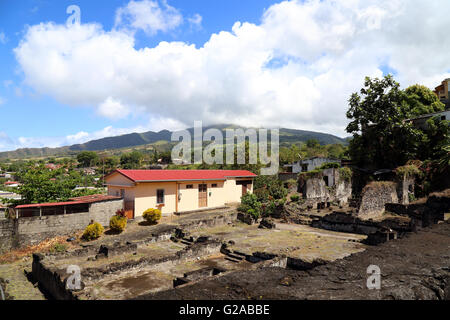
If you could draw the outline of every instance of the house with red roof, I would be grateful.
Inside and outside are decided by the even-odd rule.
[[[21,185],[19,182],[15,181],[8,181],[4,183],[4,186],[7,187],[17,187]]]
[[[150,208],[161,209],[163,216],[202,209],[209,209],[222,207],[229,203],[239,203],[242,195],[253,191],[253,179],[257,176],[248,170],[117,170],[104,177],[108,191],[108,195],[123,197],[125,205],[125,209],[129,218],[141,217],[144,211]]]

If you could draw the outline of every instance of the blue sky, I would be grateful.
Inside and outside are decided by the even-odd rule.
[[[133,1],[105,0],[86,1],[0,0],[0,118],[0,151],[26,147],[60,146],[128,132],[191,127],[194,120],[202,120],[205,124],[222,123],[262,126],[277,126],[326,132],[345,137],[347,97],[362,86],[364,76],[381,76],[388,72],[393,73],[403,86],[415,83],[422,83],[432,88],[449,75],[449,45],[442,41],[450,27],[448,16],[450,4],[444,0],[428,5],[418,0],[362,0],[334,2],[330,0],[286,1],[246,0],[139,0]],[[81,27],[66,26],[68,5],[78,5],[81,11]],[[433,20],[423,25],[413,17],[432,16]],[[433,54],[434,59],[425,59]]]
[[[82,23],[94,22],[102,24],[107,31],[114,26],[114,16],[117,8],[124,5],[129,1],[111,0],[66,1],[62,0],[54,1],[32,0],[0,0],[0,32],[6,37],[5,42],[0,42],[0,59],[1,63],[0,74],[0,96],[3,102],[0,106],[0,116],[4,120],[0,127],[0,131],[6,132],[10,138],[29,137],[56,137],[69,135],[83,130],[89,132],[98,130],[116,123],[92,113],[91,108],[75,108],[62,103],[47,95],[36,94],[32,88],[22,85],[23,77],[18,67],[13,51],[20,41],[27,25],[32,25],[51,21],[57,23],[64,24],[69,16],[66,12],[66,8],[74,3],[80,7]],[[150,38],[143,32],[138,32],[136,36],[136,47],[153,46],[162,41],[183,41],[200,46],[209,39],[211,33],[229,29],[237,21],[259,22],[264,9],[276,1],[254,0],[241,1],[237,0],[218,1],[196,0],[188,1],[170,1],[170,5],[176,7],[186,16],[192,16],[198,13],[203,17],[201,28],[193,30],[188,23],[170,34],[159,34]],[[138,119],[129,116],[127,120],[127,126],[137,126],[146,124]]]

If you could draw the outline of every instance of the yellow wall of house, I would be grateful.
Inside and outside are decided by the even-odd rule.
[[[110,175],[111,176],[106,177],[106,183],[111,185],[118,186],[133,186],[135,185],[134,182],[127,178],[121,174],[117,172],[115,172]]]
[[[150,208],[158,208],[157,201],[157,189],[164,189],[164,206],[161,208],[163,216],[167,216],[175,212],[179,212],[190,211],[199,209],[198,190],[199,183],[207,183],[207,208],[221,207],[228,203],[239,203],[242,195],[242,185],[237,185],[235,179],[213,181],[173,182],[159,182],[139,183],[131,185],[126,185],[128,179],[119,174],[107,177],[108,190],[108,194],[113,196],[120,195],[120,190],[123,189],[125,193],[125,201],[134,201],[135,213],[135,217],[141,217],[144,211]],[[252,193],[252,185],[248,185],[248,191]],[[179,192],[179,200],[177,200],[177,187]],[[217,184],[217,187],[212,188],[212,184]],[[188,190],[187,185],[194,186]]]
[[[157,199],[157,189],[164,189],[164,205],[161,209],[163,216],[167,216],[176,211],[176,182],[153,182],[151,183],[138,183],[135,188],[135,217],[139,217],[142,216],[144,211],[150,208],[158,208]]]

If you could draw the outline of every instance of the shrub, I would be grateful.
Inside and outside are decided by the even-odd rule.
[[[126,217],[126,214],[124,209],[118,209],[116,212],[116,216],[125,217]]]
[[[148,222],[152,224],[157,224],[158,222],[161,218],[162,214],[160,210],[159,209],[149,208],[143,214],[143,218]]]
[[[254,183],[254,187],[255,193],[258,197],[260,201],[265,201],[269,199],[270,201],[270,197],[277,199],[280,199],[286,196],[288,192],[288,190],[284,188],[283,183],[275,176],[267,176],[261,175],[256,177]]]
[[[321,169],[316,169],[311,171],[305,172],[301,172],[299,175],[299,179],[304,181],[315,178],[322,179],[323,175],[323,170]]]
[[[261,188],[255,189],[253,193],[257,196],[258,200],[259,201],[263,202],[268,200],[269,196],[270,196],[269,192],[270,191],[263,187]]]
[[[103,234],[104,230],[103,226],[97,222],[94,222],[86,227],[82,236],[82,239],[89,241],[97,239]]]
[[[341,167],[339,163],[330,162],[326,162],[328,163],[324,163],[320,168],[321,169],[338,168]]]
[[[115,214],[117,215],[112,216],[109,223],[110,229],[115,232],[123,232],[127,224],[127,218],[124,216],[119,215]]]
[[[60,243],[56,243],[50,250],[50,252],[55,253],[55,252],[57,253],[66,252],[67,250],[67,245],[65,244]]]
[[[299,195],[293,195],[290,197],[291,201],[296,202],[298,202],[300,198]]]
[[[261,212],[257,210],[253,209],[249,209],[247,212],[247,214],[249,214],[254,220],[258,220],[261,215]]]
[[[351,179],[353,174],[351,169],[347,167],[343,167],[338,169],[340,179],[346,182],[351,182]]]
[[[422,173],[418,167],[412,164],[411,165],[407,165],[396,168],[396,170],[395,171],[397,176],[402,179],[404,178],[408,178],[416,176],[418,176],[420,177]]]

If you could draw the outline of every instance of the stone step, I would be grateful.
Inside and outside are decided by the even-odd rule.
[[[188,246],[193,244],[193,242],[187,241],[183,239],[179,241],[181,242],[180,243],[187,245],[188,245]]]
[[[231,252],[235,255],[242,256],[244,259],[247,255],[247,254],[237,251],[236,251]]]
[[[241,261],[242,260],[246,257],[244,256],[245,257],[236,254],[234,253],[228,253],[227,256],[233,259]]]
[[[225,260],[226,260],[237,263],[241,262],[243,260],[240,260],[227,256],[226,255]]]

